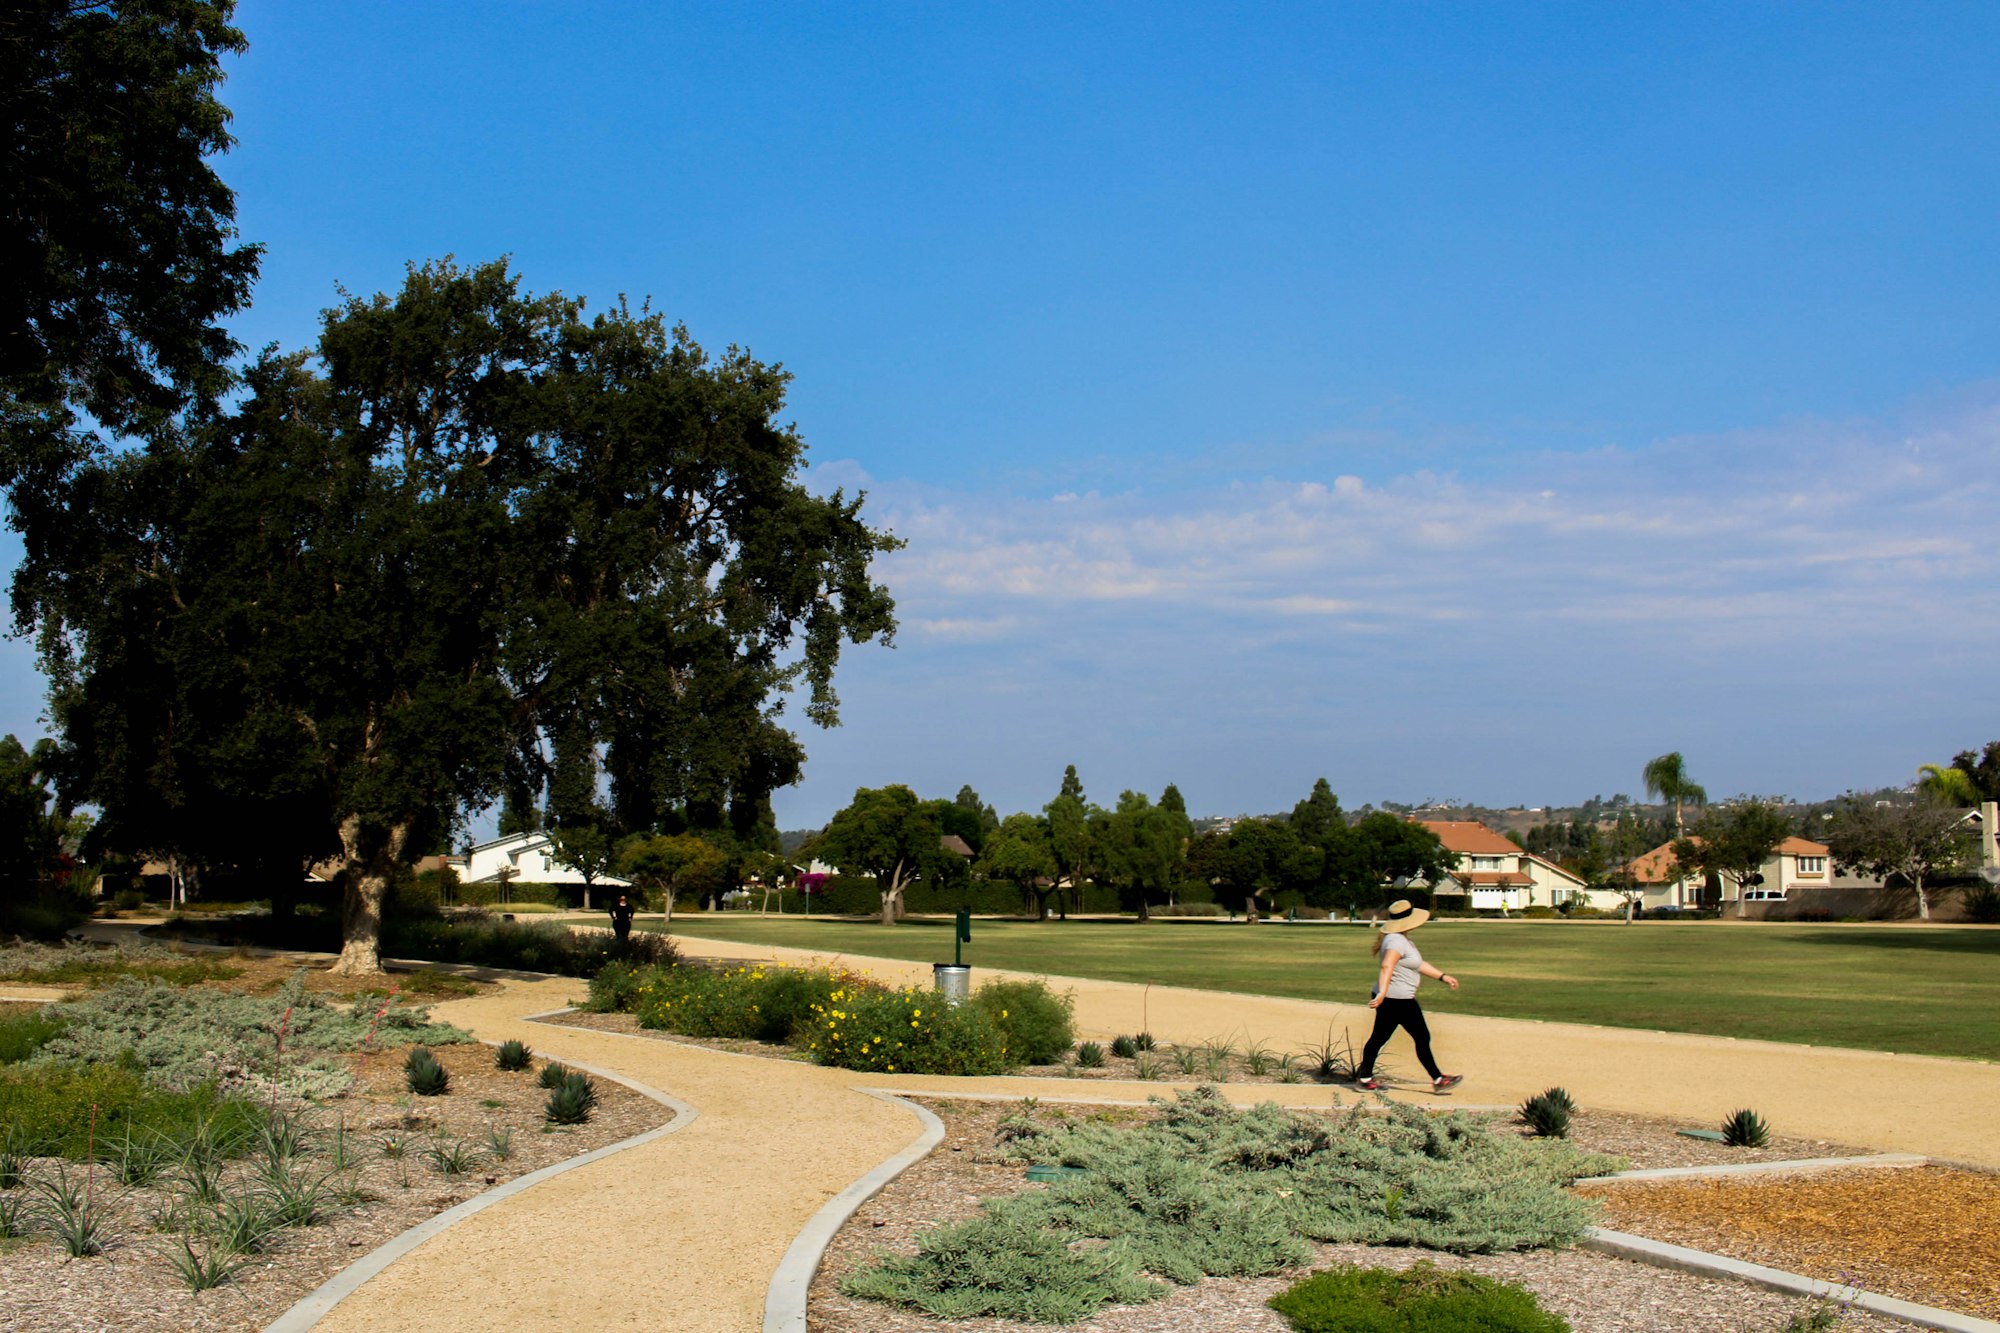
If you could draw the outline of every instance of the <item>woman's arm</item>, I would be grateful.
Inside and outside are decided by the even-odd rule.
[[[1392,973],[1401,956],[1400,951],[1386,948],[1381,955],[1382,960],[1381,967],[1374,993],[1369,1003],[1371,1009],[1379,1007],[1386,994]]]
[[[1460,985],[1456,978],[1426,962],[1419,965],[1419,973],[1426,977],[1443,981],[1450,988],[1456,990]]]

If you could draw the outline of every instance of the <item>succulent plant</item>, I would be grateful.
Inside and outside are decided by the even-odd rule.
[[[1558,1104],[1567,1112],[1574,1115],[1578,1109],[1574,1100],[1566,1090],[1558,1085],[1547,1089],[1540,1095]]]
[[[1105,1058],[1103,1047],[1096,1042],[1086,1041],[1077,1046],[1075,1057],[1076,1067],[1090,1069],[1103,1067]]]
[[[1138,1053],[1140,1048],[1132,1036],[1120,1035],[1114,1039],[1111,1048],[1112,1054],[1120,1058],[1131,1059]]]
[[[531,1062],[530,1053],[525,1044],[517,1040],[509,1039],[501,1044],[496,1054],[496,1067],[503,1071],[515,1072],[527,1069]]]
[[[1151,1033],[1141,1032],[1134,1037],[1134,1043],[1139,1051],[1153,1051],[1155,1047],[1155,1041]]]
[[[1572,1109],[1563,1102],[1545,1092],[1528,1099],[1520,1108],[1517,1115],[1537,1137],[1562,1138],[1568,1136]]]
[[[538,1076],[538,1085],[545,1089],[553,1089],[572,1073],[568,1067],[557,1061],[551,1061],[544,1065]]]
[[[1736,1147],[1762,1148],[1769,1142],[1769,1128],[1766,1122],[1751,1109],[1740,1109],[1731,1114],[1723,1123],[1721,1130],[1725,1144]]]
[[[592,1081],[584,1074],[571,1072],[551,1090],[545,1106],[545,1117],[552,1125],[581,1125],[589,1120],[598,1100]]]
[[[406,1060],[405,1069],[406,1082],[411,1092],[421,1096],[437,1096],[446,1094],[449,1089],[449,1075],[429,1049],[420,1046],[412,1048]]]

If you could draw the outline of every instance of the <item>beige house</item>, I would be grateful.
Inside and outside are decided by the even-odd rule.
[[[1617,895],[1592,892],[1585,880],[1554,863],[1527,851],[1481,822],[1417,820],[1418,824],[1433,833],[1458,862],[1445,881],[1433,887],[1435,892],[1467,894],[1475,910],[1517,911],[1530,906],[1555,907],[1567,901],[1580,905],[1610,907],[1618,905]]]
[[[1747,886],[1729,873],[1701,877],[1682,874],[1669,841],[1633,860],[1631,868],[1645,907],[1702,908],[1742,902],[1785,902],[1800,890],[1826,888],[1835,882],[1828,846],[1793,835],[1779,844]],[[1853,887],[1853,880],[1843,880],[1843,887]]]

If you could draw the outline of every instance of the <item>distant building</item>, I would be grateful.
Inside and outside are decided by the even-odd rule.
[[[1779,844],[1757,873],[1758,879],[1745,886],[1735,875],[1720,873],[1703,876],[1682,874],[1669,841],[1631,861],[1634,883],[1640,888],[1644,907],[1711,908],[1738,902],[1780,902],[1792,900],[1799,892],[1837,886],[1828,846],[1793,835]],[[1838,888],[1879,887],[1880,881],[1841,877]]]
[[[444,865],[456,871],[462,883],[498,882],[503,875],[512,882],[585,885],[583,874],[556,861],[552,844],[547,834],[535,832],[514,834],[472,847],[467,855],[443,857]],[[597,877],[597,886],[619,889],[631,887],[631,881],[609,875]]]
[[[1433,892],[1466,894],[1475,910],[1517,911],[1530,906],[1558,907],[1565,902],[1589,906],[1615,906],[1616,895],[1593,892],[1584,878],[1524,849],[1479,821],[1416,820],[1418,824],[1433,833],[1457,861],[1445,881],[1433,886]]]

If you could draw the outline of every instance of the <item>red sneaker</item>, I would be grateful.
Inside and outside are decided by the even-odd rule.
[[[1463,1076],[1457,1075],[1444,1075],[1434,1080],[1433,1085],[1434,1092],[1442,1094],[1448,1091],[1463,1081]]]

